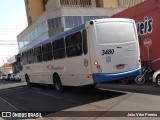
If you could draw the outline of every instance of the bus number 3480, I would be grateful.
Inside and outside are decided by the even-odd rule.
[[[102,50],[102,55],[106,55],[105,54],[107,55],[114,54],[114,49],[109,49],[105,50]]]

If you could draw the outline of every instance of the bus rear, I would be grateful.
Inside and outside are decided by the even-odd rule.
[[[91,51],[95,51],[91,53],[92,65],[92,70],[94,82],[97,83],[101,82],[117,80],[139,76],[141,72],[140,54],[138,38],[137,37],[136,26],[134,21],[130,19],[102,19],[100,20],[96,20],[91,22],[91,23],[93,27],[91,27],[90,31],[95,32],[93,35],[96,35],[91,39],[95,41],[94,42],[92,41],[94,44],[92,49],[91,47]]]

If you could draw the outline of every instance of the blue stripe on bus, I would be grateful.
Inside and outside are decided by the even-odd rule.
[[[141,68],[139,68],[134,70],[133,70],[121,73],[111,74],[104,74],[96,73],[98,74],[93,74],[93,77],[94,83],[98,83],[110,81],[118,80],[122,79],[135,77],[141,74]]]
[[[28,46],[27,45],[25,46],[20,50],[21,52],[34,48],[47,43],[58,39],[68,35],[77,31],[81,30],[85,28],[85,24],[80,24],[82,25],[79,25],[75,27],[63,32],[53,36],[45,40],[40,41],[32,44]]]

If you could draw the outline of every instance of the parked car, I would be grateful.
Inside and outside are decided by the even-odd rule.
[[[160,70],[158,70],[154,72],[153,76],[152,80],[153,78],[153,83],[157,83],[158,86],[160,86]]]
[[[13,73],[10,77],[10,80],[14,80],[15,76]]]
[[[0,80],[2,80],[2,74],[0,77]]]
[[[9,73],[9,74],[6,75],[6,79],[4,80],[10,80],[10,76],[13,75]]]
[[[7,79],[7,75],[6,74],[2,74],[4,75],[1,75],[1,80],[6,80]]]
[[[17,80],[21,80],[20,75],[18,72],[16,75]]]
[[[21,80],[19,76],[19,74],[13,74],[10,76],[10,80]]]

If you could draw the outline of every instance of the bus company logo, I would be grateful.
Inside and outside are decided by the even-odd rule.
[[[151,17],[150,20],[147,16],[145,17],[143,22],[140,22],[136,23],[137,29],[138,36],[139,35],[145,35],[152,32],[153,30],[153,20]]]
[[[54,65],[49,64],[47,67],[47,69],[51,70],[50,71],[54,69]]]
[[[55,70],[64,70],[66,68],[62,67],[55,67],[54,65],[48,64],[50,65],[46,66],[48,70],[49,68],[50,71]]]

